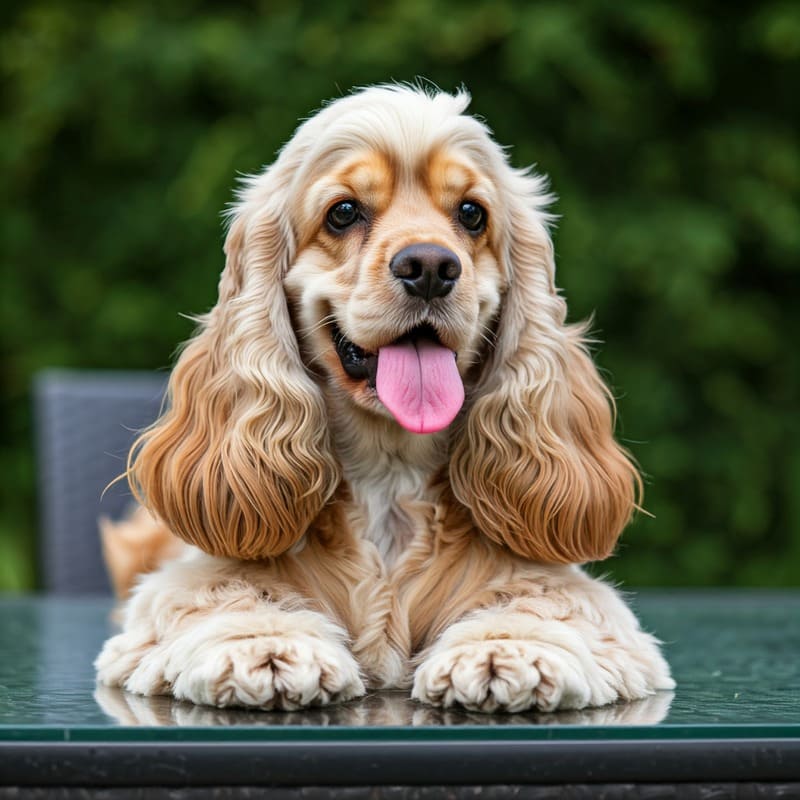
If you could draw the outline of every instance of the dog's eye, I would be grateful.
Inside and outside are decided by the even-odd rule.
[[[333,229],[338,231],[343,230],[353,224],[361,218],[361,216],[358,204],[352,200],[344,200],[331,207],[327,214],[327,222]]]
[[[486,211],[482,206],[474,202],[468,201],[463,201],[459,207],[458,212],[458,219],[463,227],[472,233],[479,233],[485,228],[486,222]]]

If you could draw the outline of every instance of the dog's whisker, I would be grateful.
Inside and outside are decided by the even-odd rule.
[[[336,321],[336,316],[332,313],[327,315],[313,325],[298,328],[298,332],[301,336],[305,337],[309,336],[328,325]]]
[[[487,345],[491,346],[494,344],[494,340],[486,333],[482,331],[479,331],[479,336]]]
[[[324,352],[319,352],[306,359],[306,366],[312,366],[322,362],[325,354]]]

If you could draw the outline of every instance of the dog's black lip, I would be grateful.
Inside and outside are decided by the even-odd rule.
[[[423,339],[427,339],[441,345],[441,340],[435,328],[427,323],[416,326],[395,340],[396,342],[411,341],[417,341]]]
[[[331,326],[331,335],[338,356],[345,372],[348,376],[356,380],[367,380],[369,385],[374,389],[377,371],[377,354],[369,353],[348,339],[341,331],[338,324],[334,322]]]
[[[368,352],[347,338],[342,332],[338,324],[334,321],[330,327],[333,343],[345,373],[350,377],[356,380],[367,380],[370,387],[375,388],[377,369],[377,353]],[[413,341],[421,339],[428,339],[441,344],[441,341],[435,329],[430,324],[423,324],[414,327],[394,340],[394,342]]]

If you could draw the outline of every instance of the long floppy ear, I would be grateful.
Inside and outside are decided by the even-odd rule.
[[[292,260],[294,247],[286,202],[291,173],[278,162],[262,176],[251,179],[240,197],[225,244],[226,264],[220,280],[218,303],[201,322],[200,329],[183,350],[170,378],[167,411],[135,443],[129,459],[128,476],[136,496],[180,537],[211,554],[253,559],[279,554],[301,538],[339,483],[339,468],[332,455],[322,395],[302,365],[281,282]]]
[[[486,535],[524,557],[544,562],[579,563],[608,557],[632,512],[641,489],[641,480],[628,454],[613,440],[614,400],[599,376],[584,344],[585,326],[565,325],[566,305],[555,289],[553,250],[542,211],[542,180],[510,171],[508,193],[513,200],[505,224],[505,258],[509,283],[500,316],[495,350],[475,392],[475,398],[454,441],[449,475],[456,497],[470,509],[477,527]]]

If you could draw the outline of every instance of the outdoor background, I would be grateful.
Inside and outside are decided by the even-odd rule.
[[[29,589],[37,584],[31,380],[42,367],[153,369],[168,367],[175,347],[193,328],[179,313],[203,312],[213,304],[223,256],[220,212],[231,199],[237,174],[259,170],[291,134],[299,118],[356,85],[424,76],[448,91],[464,85],[517,166],[534,163],[551,178],[561,219],[555,234],[559,280],[575,320],[595,312],[599,362],[619,396],[620,433],[647,473],[646,507],[655,518],[639,517],[605,570],[630,585],[800,585],[800,313],[797,308],[800,243],[800,4],[793,2],[710,3],[640,0],[636,3],[419,0],[310,2],[4,2],[0,17],[0,241],[2,245],[2,407],[0,411],[0,589]]]

